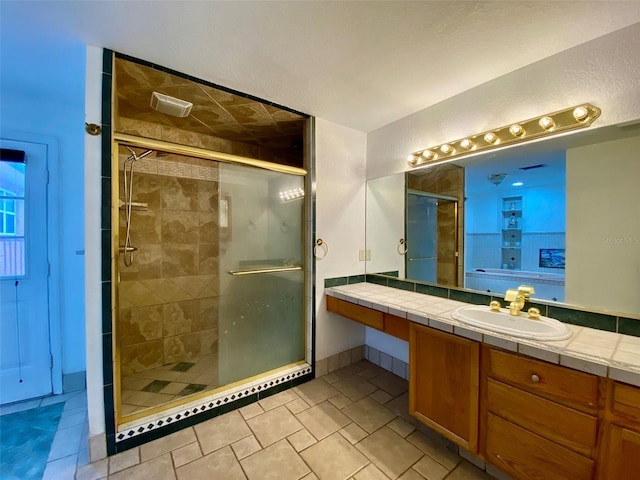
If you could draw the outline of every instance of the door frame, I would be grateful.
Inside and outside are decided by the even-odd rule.
[[[59,204],[58,199],[59,185],[58,162],[58,143],[55,137],[3,129],[0,133],[0,138],[19,142],[40,144],[46,146],[46,169],[48,173],[46,225],[47,231],[47,257],[50,267],[49,276],[47,280],[48,292],[49,340],[49,346],[53,361],[51,373],[52,394],[59,394],[63,393],[62,369],[61,321],[60,308],[60,261],[61,253],[59,249]]]

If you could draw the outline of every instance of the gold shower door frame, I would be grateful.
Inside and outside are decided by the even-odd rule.
[[[308,358],[235,382],[212,389],[186,396],[181,400],[173,401],[126,416],[121,415],[121,354],[117,339],[117,320],[119,312],[119,263],[120,259],[119,200],[120,175],[119,170],[119,147],[125,146],[149,149],[201,159],[241,165],[304,177],[305,190],[309,191],[309,180],[305,169],[219,152],[115,132],[113,136],[111,170],[111,222],[112,228],[111,271],[112,285],[111,292],[112,308],[111,312],[114,390],[114,414],[116,431],[124,425],[131,425],[142,419],[176,407],[206,399],[220,393],[297,366],[310,365],[313,359]],[[303,212],[304,240],[303,269],[305,273],[303,285],[303,297],[305,317],[309,316],[309,310],[307,303],[308,277],[310,230],[307,226],[310,213],[308,196],[305,195]],[[305,353],[313,347],[309,344],[309,331],[305,332]],[[305,329],[309,329],[309,320],[305,318]]]

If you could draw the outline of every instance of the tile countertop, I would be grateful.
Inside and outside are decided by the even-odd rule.
[[[402,290],[370,283],[358,283],[324,289],[327,295],[398,316],[423,325],[539,359],[603,377],[608,377],[640,387],[640,337],[636,337],[568,324],[574,335],[570,339],[559,341],[540,341],[517,338],[509,335],[497,333],[463,324],[452,318],[451,313],[459,307],[470,304],[434,296]]]

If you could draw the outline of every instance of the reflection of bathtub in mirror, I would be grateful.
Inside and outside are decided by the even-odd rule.
[[[528,271],[484,268],[479,268],[472,271],[465,272],[465,287],[469,289],[502,294],[509,288],[513,288],[519,285],[532,285],[535,289],[534,298],[552,299],[560,302],[564,302],[564,294],[565,278],[564,274]]]

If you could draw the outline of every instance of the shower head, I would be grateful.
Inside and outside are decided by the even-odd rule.
[[[135,151],[131,148],[127,146],[126,148],[128,149],[131,154],[131,155],[127,160],[137,161],[153,153],[153,149],[152,151],[151,149],[139,155],[137,155]]]

